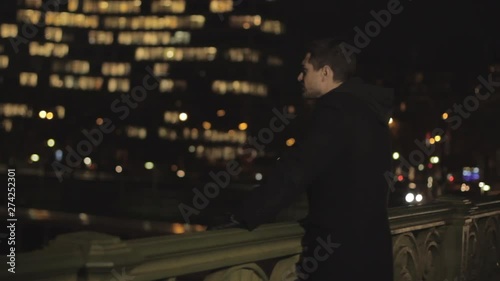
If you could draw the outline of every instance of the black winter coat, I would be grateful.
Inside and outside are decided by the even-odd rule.
[[[309,200],[309,212],[304,222],[305,234],[303,239],[304,251],[297,267],[298,276],[304,280],[346,280],[353,281],[362,280],[393,281],[392,241],[389,225],[387,207],[389,183],[383,174],[391,170],[391,148],[388,122],[393,104],[393,90],[366,84],[359,78],[353,78],[317,99],[308,132],[303,140],[298,142],[277,160],[276,166],[265,183],[252,190],[235,214],[235,218],[248,228],[253,229],[264,223],[271,222],[281,210],[296,200],[301,193],[307,192]]]

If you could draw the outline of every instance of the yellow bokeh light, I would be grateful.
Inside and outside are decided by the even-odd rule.
[[[445,113],[442,114],[442,119],[445,120],[450,116],[447,115],[449,114],[445,112]]]
[[[146,162],[145,164],[145,168],[148,170],[150,170],[154,168],[154,164],[151,162]]]
[[[240,123],[238,127],[240,130],[246,130],[248,127],[247,123],[246,123],[242,122],[244,123]]]
[[[225,116],[226,112],[223,110],[221,109],[217,111],[217,115],[218,117],[222,117]]]
[[[287,138],[286,145],[289,146],[293,146],[295,143],[295,139],[293,138],[289,138],[288,140]]]
[[[47,112],[46,117],[48,120],[54,119],[53,118],[54,116],[52,112]]]
[[[186,121],[188,117],[188,116],[187,114],[183,112],[184,113],[180,113],[179,115],[179,119],[182,121]]]
[[[172,233],[176,234],[180,234],[185,233],[185,229],[184,225],[183,225],[179,223],[174,223],[171,225],[171,229],[170,229]]]
[[[121,173],[123,170],[123,168],[119,165],[115,167],[116,174],[117,173]]]
[[[441,140],[441,136],[437,135],[434,137],[434,138],[436,142],[440,142]]]
[[[209,130],[211,127],[211,123],[206,121],[205,120],[202,124],[202,125],[205,130]]]
[[[91,165],[92,163],[92,161],[90,157],[85,157],[83,161],[85,165],[86,164],[87,165]]]
[[[185,172],[182,170],[178,170],[177,173],[176,173],[179,178],[183,178],[185,176]]]
[[[53,139],[48,139],[47,142],[47,146],[49,147],[53,147],[55,144],[55,140]]]
[[[398,152],[394,152],[393,155],[393,159],[395,160],[399,159],[400,155]]]
[[[40,159],[39,155],[37,154],[32,154],[30,158],[32,162],[38,162]]]
[[[42,119],[46,118],[47,114],[47,112],[43,110],[39,112],[39,117]]]
[[[435,143],[435,139],[434,138],[430,138],[429,141],[430,144],[434,144]]]

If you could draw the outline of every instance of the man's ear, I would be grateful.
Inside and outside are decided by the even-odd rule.
[[[329,76],[334,77],[334,73],[332,69],[331,70],[330,66],[326,65],[322,68],[322,74],[327,77]]]

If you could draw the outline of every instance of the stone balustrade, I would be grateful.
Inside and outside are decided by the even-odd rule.
[[[17,260],[15,279],[6,272],[0,273],[0,280],[79,281],[124,281],[203,280],[207,281],[238,280],[266,280],[279,281],[292,280],[295,276],[294,267],[301,251],[301,240],[304,230],[296,223],[276,223],[262,226],[251,232],[240,229],[232,229],[129,240],[122,241],[119,237],[93,232],[79,232],[61,235],[49,243],[44,249],[18,255]],[[396,281],[474,281],[498,281],[500,276],[500,199],[477,202],[456,198],[441,198],[437,203],[421,206],[401,207],[390,209],[390,220],[393,237],[394,275]]]

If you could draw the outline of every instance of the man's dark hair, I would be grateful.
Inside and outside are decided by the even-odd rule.
[[[309,62],[312,64],[314,69],[317,70],[326,65],[327,65],[334,71],[334,79],[341,82],[348,80],[356,71],[356,54],[352,52],[349,53],[346,46],[347,42],[339,38],[326,38],[313,41],[307,46],[307,53],[311,54]]]

